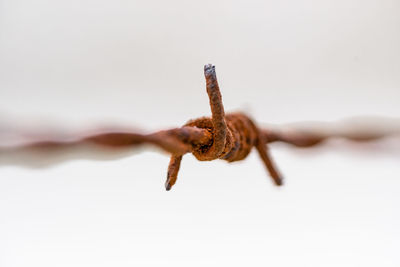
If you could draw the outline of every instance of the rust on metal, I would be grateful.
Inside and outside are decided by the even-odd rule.
[[[350,131],[344,127],[342,131],[340,127],[333,129],[325,125],[323,130],[310,131],[274,129],[262,129],[249,117],[242,113],[235,113],[225,114],[221,95],[214,66],[209,64],[204,66],[204,73],[206,81],[206,87],[211,109],[211,117],[204,117],[191,120],[181,127],[172,129],[159,131],[151,134],[142,134],[130,132],[102,132],[67,141],[58,139],[35,142],[17,147],[0,148],[0,152],[4,154],[17,150],[40,150],[53,149],[90,144],[117,149],[135,146],[143,144],[152,144],[171,154],[165,185],[166,190],[170,190],[176,182],[183,154],[192,153],[199,161],[209,161],[220,159],[232,162],[243,160],[248,156],[252,149],[256,149],[270,176],[276,185],[283,185],[283,179],[276,167],[269,153],[268,143],[277,142],[284,142],[299,147],[309,147],[314,146],[332,137],[338,137],[356,141],[366,141],[378,139],[400,131],[391,129]]]
[[[185,126],[202,129],[209,133],[212,137],[208,142],[204,143],[192,144],[192,148],[190,152],[200,161],[209,161],[218,159],[222,159],[231,162],[237,161],[245,159],[254,146],[258,152],[275,184],[282,185],[282,179],[267,151],[267,142],[266,138],[249,117],[241,113],[234,113],[225,115],[222,99],[216,76],[215,67],[207,64],[204,68],[207,92],[209,97],[212,115],[211,118],[205,117],[189,121]],[[183,154],[172,153],[170,163],[167,175],[166,188],[168,191],[175,184],[181,160]]]

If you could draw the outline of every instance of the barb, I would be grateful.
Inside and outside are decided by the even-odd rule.
[[[142,134],[130,132],[118,131],[101,132],[73,139],[69,138],[50,138],[18,146],[10,145],[0,139],[0,161],[16,152],[40,152],[46,154],[50,151],[59,151],[67,148],[88,146],[104,147],[115,150],[134,147],[145,144],[150,144],[160,148],[171,154],[165,185],[166,190],[170,190],[176,182],[183,154],[192,153],[199,161],[209,161],[217,159],[222,159],[230,162],[239,161],[245,159],[254,147],[257,151],[268,172],[276,185],[283,185],[283,179],[276,167],[268,151],[268,143],[277,142],[282,142],[299,147],[309,147],[317,145],[331,138],[342,138],[354,141],[369,141],[400,134],[400,122],[396,120],[386,121],[365,122],[360,126],[354,127],[354,120],[343,123],[321,124],[310,128],[302,129],[298,127],[287,127],[262,129],[257,126],[253,120],[244,114],[238,113],[225,114],[221,95],[216,76],[215,67],[207,64],[204,68],[207,92],[209,98],[212,116],[199,118],[188,122],[183,127],[165,130],[150,134]],[[23,164],[24,159],[20,158]]]

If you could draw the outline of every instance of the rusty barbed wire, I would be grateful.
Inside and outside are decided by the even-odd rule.
[[[278,185],[283,185],[283,178],[269,154],[268,143],[281,142],[293,145],[297,147],[311,147],[319,144],[331,138],[342,138],[354,141],[367,141],[374,140],[400,133],[400,124],[386,124],[379,127],[352,127],[340,125],[328,124],[311,129],[275,128],[263,129],[259,128],[251,118],[242,113],[235,113],[225,114],[221,95],[214,66],[209,64],[204,67],[207,93],[209,98],[212,116],[191,120],[182,127],[160,131],[150,134],[142,134],[131,132],[125,132],[107,131],[73,139],[51,138],[51,140],[37,141],[19,146],[0,146],[0,155],[6,156],[16,151],[52,151],[64,148],[79,147],[86,145],[93,145],[111,148],[124,148],[147,144],[152,144],[171,154],[165,185],[166,190],[170,190],[176,182],[183,154],[192,153],[199,161],[208,161],[220,159],[230,162],[239,161],[245,159],[254,147],[257,151],[274,183]]]

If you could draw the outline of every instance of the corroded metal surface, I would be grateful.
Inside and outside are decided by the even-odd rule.
[[[40,156],[64,149],[74,147],[93,146],[109,148],[114,151],[123,148],[129,148],[144,144],[150,144],[158,147],[171,154],[165,185],[166,190],[170,190],[176,182],[182,158],[187,153],[192,153],[199,161],[208,161],[220,159],[230,162],[239,161],[245,159],[254,147],[257,151],[271,177],[276,185],[282,185],[283,181],[269,154],[267,143],[282,142],[299,147],[311,147],[319,144],[331,138],[341,138],[356,141],[367,141],[374,140],[400,133],[400,125],[398,121],[383,122],[379,120],[374,122],[374,127],[367,123],[367,127],[354,126],[353,121],[346,124],[323,124],[313,129],[301,130],[295,127],[291,129],[279,128],[260,129],[251,118],[242,113],[225,114],[221,95],[216,76],[215,67],[211,65],[205,65],[204,70],[206,81],[206,87],[210,103],[212,116],[191,120],[182,127],[160,131],[150,134],[141,134],[128,131],[100,131],[93,134],[71,138],[53,137],[42,140],[25,143],[19,146],[7,145],[0,141],[0,162],[12,155],[21,152],[40,152]],[[23,163],[24,159],[17,156]]]

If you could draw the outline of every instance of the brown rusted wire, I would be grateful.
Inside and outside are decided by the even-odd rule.
[[[188,122],[183,127],[160,131],[152,134],[141,134],[129,132],[105,132],[87,136],[68,141],[55,139],[27,144],[17,147],[0,147],[0,151],[3,155],[16,150],[36,150],[54,149],[92,144],[113,148],[122,148],[136,146],[142,144],[151,144],[159,147],[171,154],[165,185],[166,190],[170,190],[176,182],[183,154],[192,153],[199,161],[209,161],[217,159],[222,159],[230,162],[239,161],[245,159],[251,151],[255,147],[266,168],[276,185],[282,185],[283,179],[269,154],[267,144],[273,142],[284,142],[299,147],[311,147],[333,137],[338,137],[358,141],[366,141],[378,139],[400,131],[391,129],[351,131],[347,128],[333,128],[325,127],[325,131],[321,130],[260,129],[247,115],[240,113],[225,114],[221,95],[216,76],[215,67],[209,64],[204,67],[207,92],[209,97],[212,116],[199,118]]]

